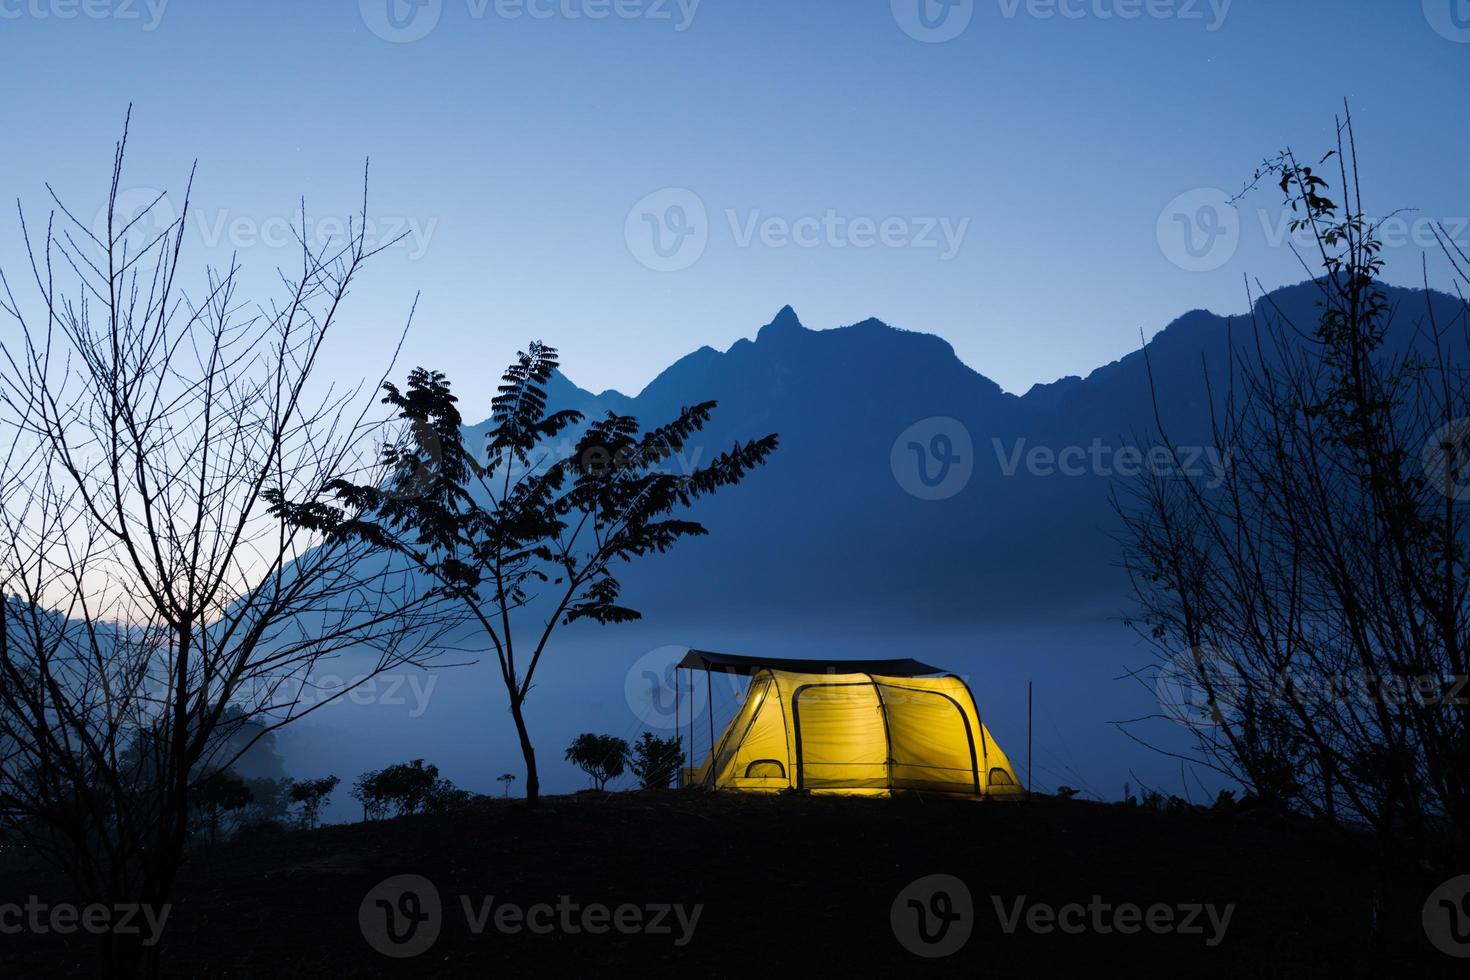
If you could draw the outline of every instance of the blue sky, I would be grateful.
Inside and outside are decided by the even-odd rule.
[[[448,370],[477,416],[507,355],[533,337],[561,346],[568,375],[585,387],[636,391],[677,357],[706,344],[722,348],[752,333],[788,302],[815,328],[874,317],[948,338],[964,361],[1013,391],[1112,361],[1189,308],[1243,311],[1247,276],[1270,287],[1305,278],[1286,246],[1277,196],[1261,191],[1229,213],[1217,191],[1237,191],[1261,158],[1288,144],[1314,156],[1327,147],[1344,97],[1353,104],[1371,213],[1417,208],[1393,226],[1388,278],[1418,283],[1426,220],[1442,220],[1470,250],[1470,206],[1463,180],[1470,142],[1462,105],[1470,76],[1470,0],[967,0],[948,12],[929,0],[927,29],[913,0],[522,0],[151,0],[0,0],[1,190],[42,213],[48,179],[79,215],[96,213],[127,104],[134,104],[133,150],[124,188],[181,191],[191,161],[200,160],[190,241],[197,258],[219,260],[236,248],[257,284],[291,257],[280,234],[303,195],[322,235],[355,207],[363,158],[372,157],[375,232],[410,237],[378,260],[357,292],[326,370],[343,379],[378,373],[416,292],[423,294],[406,361]],[[0,261],[14,269],[19,232],[9,206],[0,222]]]

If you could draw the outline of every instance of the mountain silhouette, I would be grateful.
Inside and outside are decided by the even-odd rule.
[[[750,340],[741,340],[723,352],[704,346],[671,365],[635,397],[612,391],[592,395],[558,374],[549,393],[552,406],[575,408],[593,417],[611,410],[657,424],[697,400],[719,401],[712,423],[690,452],[706,459],[740,440],[778,431],[782,446],[767,466],[735,492],[702,502],[698,516],[712,534],[624,570],[625,596],[634,607],[666,624],[728,627],[767,624],[929,626],[944,628],[1045,617],[1120,613],[1126,608],[1127,584],[1117,564],[1116,519],[1109,491],[1139,468],[1141,451],[1155,442],[1155,399],[1175,443],[1204,446],[1208,441],[1211,392],[1218,401],[1229,373],[1227,351],[1250,336],[1252,318],[1191,311],[1167,326],[1138,351],[1092,372],[1012,395],[961,361],[945,340],[871,319],[837,329],[811,330],[786,306]],[[1316,287],[1306,283],[1276,291],[1256,303],[1261,316],[1286,315],[1309,330],[1316,321]],[[1405,310],[1427,302],[1423,291],[1391,289],[1390,300]],[[1206,479],[1229,461],[1203,454],[1191,462]],[[1398,343],[1414,343],[1415,316],[1399,316]],[[951,461],[947,487],[923,485],[941,474],[941,454]],[[1449,322],[1456,299],[1430,294]]]

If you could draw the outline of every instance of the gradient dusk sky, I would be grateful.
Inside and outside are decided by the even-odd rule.
[[[45,216],[47,180],[80,217],[103,205],[113,142],[134,105],[127,202],[166,188],[177,201],[194,158],[200,163],[188,240],[198,259],[222,260],[233,247],[258,281],[291,257],[283,230],[304,194],[318,235],[355,207],[363,159],[371,156],[374,234],[410,236],[380,259],[358,291],[327,370],[342,378],[378,373],[416,292],[423,297],[406,360],[484,382],[529,338],[561,346],[568,376],[585,388],[636,391],[683,353],[748,337],[788,302],[816,329],[873,317],[947,338],[965,362],[1015,392],[1117,359],[1186,310],[1244,311],[1247,276],[1270,288],[1307,277],[1287,247],[1278,193],[1268,188],[1226,208],[1261,159],[1288,144],[1314,159],[1329,147],[1344,98],[1353,106],[1370,214],[1406,209],[1387,229],[1389,280],[1418,284],[1430,222],[1439,222],[1470,251],[1465,94],[1470,90],[1470,0],[837,0],[0,0],[0,77],[10,95],[0,110],[0,173],[8,205],[0,224],[0,260],[15,279],[21,234],[10,202],[19,196],[34,222]]]

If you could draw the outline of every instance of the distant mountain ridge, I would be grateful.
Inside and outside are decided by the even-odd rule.
[[[551,404],[595,415],[611,410],[657,424],[695,401],[717,400],[720,408],[695,448],[705,459],[737,441],[778,431],[782,446],[769,465],[735,490],[702,504],[698,516],[713,533],[627,571],[625,596],[637,609],[664,622],[800,622],[817,626],[920,623],[939,627],[1126,608],[1126,584],[1117,566],[1116,517],[1108,496],[1114,480],[1131,460],[1127,447],[1148,445],[1154,426],[1154,392],[1176,442],[1206,441],[1209,413],[1204,371],[1223,378],[1231,332],[1248,330],[1248,318],[1193,310],[1168,325],[1141,349],[1089,373],[1011,394],[960,360],[951,345],[937,336],[895,328],[875,319],[831,330],[808,330],[788,305],[757,333],[722,352],[704,346],[669,366],[635,397],[612,391],[592,395],[558,374],[549,390]],[[1306,282],[1263,297],[1257,309],[1281,309],[1301,323],[1315,323],[1315,285]],[[946,474],[938,451],[970,443],[937,488],[923,482]],[[1392,289],[1394,303],[1426,302],[1423,291]],[[1448,310],[1459,301],[1432,294]]]

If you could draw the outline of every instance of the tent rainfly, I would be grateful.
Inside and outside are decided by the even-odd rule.
[[[692,773],[693,784],[719,790],[766,793],[793,789],[825,794],[883,796],[916,791],[975,798],[1018,798],[1024,795],[1009,761],[984,725],[968,686],[956,675],[918,676],[942,671],[913,660],[859,661],[776,660],[691,651],[678,666],[687,669],[731,673],[752,677],[746,696],[708,758]]]

